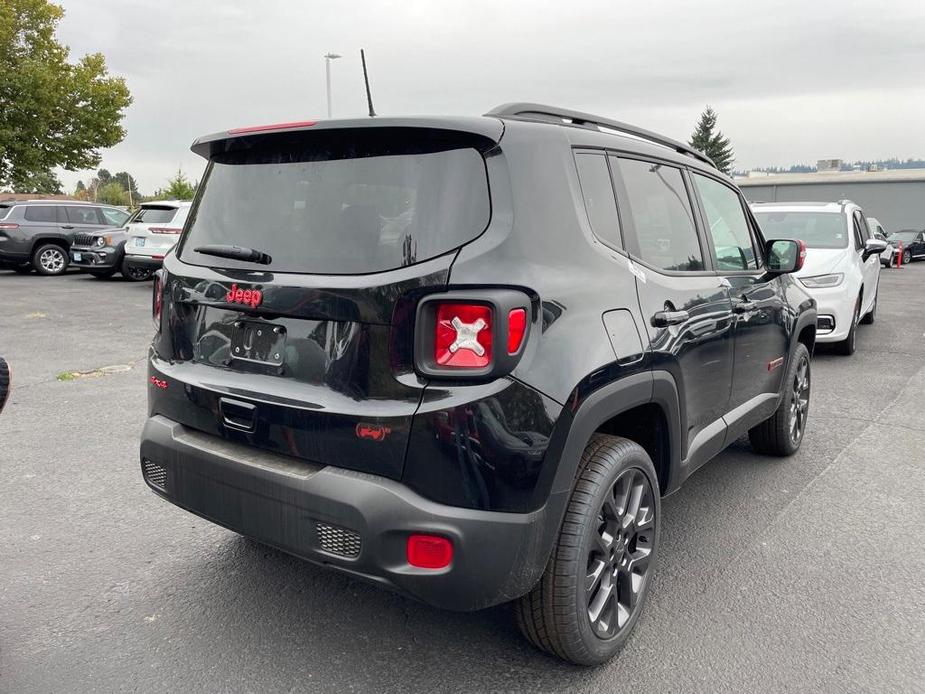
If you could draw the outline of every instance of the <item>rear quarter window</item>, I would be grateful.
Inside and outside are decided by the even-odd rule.
[[[192,212],[179,257],[186,262],[215,267],[252,267],[284,272],[328,274],[364,274],[408,266],[451,251],[482,234],[490,219],[490,200],[485,162],[479,150],[442,131],[383,132],[371,129],[314,136],[292,144],[223,154],[214,158],[203,180],[199,200]],[[269,266],[207,255],[194,250],[207,245],[236,245],[260,250],[273,258]]]

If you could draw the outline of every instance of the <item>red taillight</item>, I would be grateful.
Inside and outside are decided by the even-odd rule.
[[[805,261],[807,253],[807,248],[805,242],[801,240],[798,241],[799,248],[798,257],[796,265],[795,271],[799,271],[803,268]]]
[[[457,303],[442,303],[437,307],[434,346],[434,359],[437,366],[465,368],[484,368],[492,362],[492,311],[489,306],[478,304]]]
[[[242,134],[285,129],[305,127],[310,127],[316,125],[317,121],[299,121],[256,126],[241,127],[228,130],[228,134]]]
[[[508,354],[513,355],[519,351],[526,331],[526,311],[522,308],[510,310],[508,318]]]
[[[19,225],[15,223],[4,223],[0,222],[0,229],[7,229],[11,230],[20,228],[19,227]]]
[[[150,227],[148,231],[155,234],[172,234],[176,235],[182,233],[182,228],[164,227]]]
[[[453,546],[450,540],[440,536],[415,534],[408,537],[407,544],[407,561],[411,566],[428,569],[441,569],[450,565],[453,557]]]
[[[163,288],[160,275],[155,274],[153,284],[152,311],[152,318],[155,328],[159,331],[161,327],[161,318],[163,303]]]

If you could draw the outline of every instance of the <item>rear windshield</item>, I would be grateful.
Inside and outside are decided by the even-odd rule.
[[[171,207],[142,207],[130,221],[133,223],[158,224],[168,223],[172,221],[177,212],[177,208]]]
[[[802,240],[809,248],[827,248],[832,249],[848,247],[848,233],[845,215],[839,212],[795,212],[754,210],[755,216],[766,239],[781,239]]]
[[[478,150],[448,136],[425,135],[431,131],[386,134],[370,132],[330,135],[215,156],[202,183],[201,194],[179,256],[186,262],[214,267],[247,267],[284,272],[331,274],[363,274],[403,267],[441,255],[477,237],[486,227],[491,214],[485,161]],[[272,258],[269,266],[197,253],[195,249],[209,244],[234,245],[260,250]]]

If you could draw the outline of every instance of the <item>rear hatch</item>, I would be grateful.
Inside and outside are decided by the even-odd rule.
[[[163,257],[177,243],[190,207],[165,204],[156,204],[145,203],[125,225],[129,235],[125,250],[128,254]]]
[[[152,388],[151,411],[223,437],[310,461],[400,478],[411,424],[425,384],[412,368],[413,318],[417,297],[445,286],[456,250],[485,231],[491,209],[484,155],[497,141],[483,134],[432,128],[390,128],[369,126],[232,138],[215,143],[200,194],[176,253],[165,259],[164,308],[161,333],[155,340],[157,378],[170,383],[171,375],[184,383],[183,389]],[[264,254],[258,261],[211,254],[230,245]]]

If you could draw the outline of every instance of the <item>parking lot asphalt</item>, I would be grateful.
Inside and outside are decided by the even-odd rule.
[[[660,564],[641,623],[619,659],[597,669],[572,668],[536,651],[521,637],[506,606],[469,614],[446,613],[311,565],[201,520],[155,497],[142,482],[137,459],[138,439],[145,415],[145,354],[150,335],[150,285],[71,274],[53,279],[0,271],[0,351],[14,366],[14,392],[0,420],[0,692],[101,691],[617,691],[662,692],[721,691],[923,691],[925,680],[925,263],[882,273],[877,322],[859,329],[858,352],[850,359],[821,351],[813,359],[813,389],[808,430],[801,451],[790,460],[757,456],[741,441],[697,473],[664,504]]]

